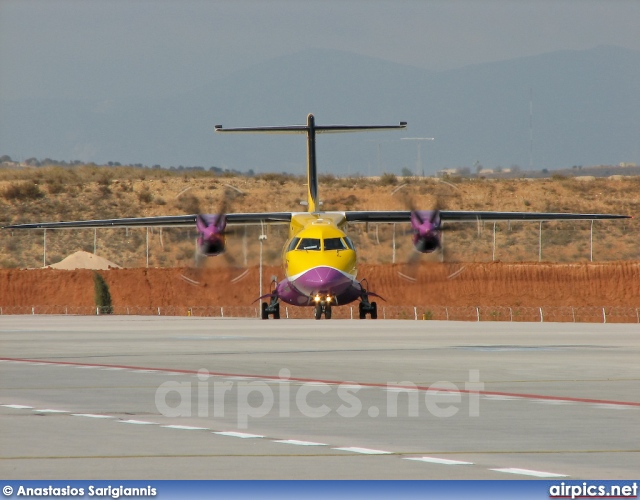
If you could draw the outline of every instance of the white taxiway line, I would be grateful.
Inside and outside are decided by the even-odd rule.
[[[183,430],[199,430],[210,431],[209,428],[180,425],[161,425],[156,422],[136,420],[120,420],[113,416],[101,414],[71,413],[65,410],[47,409],[35,409],[30,406],[13,404],[2,404],[0,406],[13,409],[30,409],[35,412],[48,413],[63,413],[72,416],[85,417],[97,419],[111,419],[117,422],[138,425],[159,425],[159,427]],[[568,475],[524,469],[512,468],[502,468],[498,469],[488,469],[492,471],[545,478],[569,477]],[[422,457],[403,457],[404,460],[416,461],[444,465],[477,465],[475,463],[424,456]],[[334,450],[371,455],[393,455],[394,452],[357,447],[333,447]],[[266,438],[262,435],[229,431],[211,431],[217,435],[241,438]],[[294,440],[272,440],[272,442],[302,446],[328,446],[327,444],[308,441]]]
[[[423,462],[439,464],[448,465],[475,465],[471,462],[460,461],[430,457],[413,457],[411,458],[403,458],[406,460],[419,461]]]
[[[275,440],[272,442],[278,443],[295,445],[304,446],[327,446],[327,444],[307,441],[293,440]]]
[[[222,432],[216,431],[218,432],[213,432],[214,434],[224,436],[240,438],[246,439],[249,438],[264,438],[264,436],[255,434],[236,432]]]
[[[115,417],[113,417],[108,415],[94,414],[71,414],[71,416],[84,417],[102,419],[111,419]]]
[[[208,428],[179,425],[165,425],[160,427],[167,428],[183,430],[209,430]]]
[[[159,425],[155,422],[146,421],[134,420],[118,420],[118,422],[123,423],[133,424],[140,425]]]
[[[515,468],[504,468],[502,469],[490,469],[488,470],[499,472],[531,476],[544,478],[569,477],[566,475],[558,474],[554,473],[539,471],[523,469]]]
[[[364,448],[356,447],[342,447],[340,448],[332,448],[335,450],[350,452],[355,453],[375,455],[389,454],[393,454],[393,452]]]

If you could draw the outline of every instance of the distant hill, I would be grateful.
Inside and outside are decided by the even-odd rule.
[[[443,168],[465,167],[506,168],[516,165],[528,170],[532,158],[534,169],[640,162],[640,52],[603,45],[590,50],[557,52],[539,56],[471,66],[444,72],[434,72],[349,53],[314,49],[268,61],[196,88],[163,100],[90,102],[84,101],[21,100],[0,102],[0,150],[16,159],[31,157],[91,161],[196,166],[217,166],[240,170],[303,172],[305,161],[305,141],[299,136],[214,136],[213,125],[240,126],[303,123],[307,113],[313,112],[319,124],[338,123],[360,124],[409,122],[407,133],[376,133],[321,136],[318,141],[318,159],[322,172],[376,174],[385,171],[399,173],[402,168],[416,169],[418,146],[415,141],[400,141],[401,137],[435,137],[435,141],[421,144],[421,162],[427,174]],[[533,148],[529,137],[532,124]]]

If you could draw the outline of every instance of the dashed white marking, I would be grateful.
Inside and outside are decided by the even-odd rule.
[[[32,411],[42,413],[69,413],[69,412],[64,410],[50,409],[35,409]]]
[[[355,453],[375,455],[382,454],[392,454],[393,452],[378,450],[365,448],[355,447],[342,447],[338,448],[332,448],[336,450],[350,452]]]
[[[7,408],[18,409],[32,409],[34,408],[30,406],[20,405],[0,405]]]
[[[115,417],[113,417],[108,415],[94,414],[71,414],[71,416],[86,417],[91,418],[106,419],[110,419]]]
[[[139,425],[159,425],[155,422],[145,421],[135,420],[120,420],[117,422]]]
[[[545,478],[564,477],[568,477],[567,475],[559,474],[548,472],[539,471],[523,469],[515,468],[505,468],[501,469],[490,469],[490,470],[498,472],[531,476]]]
[[[530,400],[534,403],[552,405],[570,405],[575,403],[571,401],[553,400]]]
[[[308,441],[292,440],[275,440],[272,442],[278,443],[295,445],[304,446],[327,446],[326,444],[322,443],[312,442]]]
[[[490,395],[483,395],[482,398],[486,400],[503,401],[515,401],[522,400],[523,398],[512,396]]]
[[[103,367],[102,370],[109,371],[119,371],[124,370],[124,368],[118,367]]]
[[[245,439],[250,438],[264,438],[264,436],[262,435],[252,434],[248,433],[232,432],[212,432],[215,434],[225,436],[241,438]]]
[[[140,369],[136,370],[131,370],[129,371],[140,373],[155,373],[158,371],[156,370],[151,370]]]
[[[175,429],[186,430],[208,430],[208,428],[179,425],[165,425],[160,427]]]
[[[445,459],[430,457],[415,457],[411,458],[403,458],[406,460],[418,461],[423,462],[439,464],[448,465],[474,465],[474,463],[470,462]]]
[[[621,410],[636,409],[636,408],[629,406],[622,405],[604,404],[593,404],[592,406],[599,409],[608,409]]]

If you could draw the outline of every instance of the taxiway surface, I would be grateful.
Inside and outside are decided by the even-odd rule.
[[[496,479],[567,478],[632,479],[640,468],[640,332],[637,325],[404,321],[294,320],[272,321],[196,318],[122,317],[1,316],[0,327],[0,476],[9,479],[326,479]]]

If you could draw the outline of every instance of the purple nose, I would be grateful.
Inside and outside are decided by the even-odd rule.
[[[307,293],[316,293],[323,292],[340,293],[344,287],[349,285],[351,282],[350,278],[339,271],[335,269],[327,267],[319,267],[310,270],[300,277],[298,283],[301,288]]]

